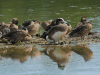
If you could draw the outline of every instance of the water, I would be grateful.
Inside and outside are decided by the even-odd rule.
[[[0,68],[0,75],[52,75],[50,74],[55,75],[81,75],[87,74],[86,75],[90,74],[93,75],[96,73],[98,75],[100,74],[100,57],[99,59],[100,52],[99,54],[100,43],[94,43],[89,45],[85,45],[67,46],[43,46],[35,47],[17,48],[4,48],[0,49]]]
[[[21,25],[23,21],[28,20],[34,20],[32,19],[37,20],[46,21],[51,19],[55,20],[54,19],[61,17],[68,21],[72,26],[73,27],[75,27],[78,22],[79,22],[81,17],[84,16],[88,17],[86,18],[91,20],[90,21],[93,25],[95,29],[95,26],[99,26],[98,25],[94,23],[96,22],[97,24],[98,20],[97,19],[99,15],[99,21],[100,19],[100,4],[99,0],[94,0],[96,1],[92,0],[91,1],[89,0],[83,0],[85,1],[77,0],[61,0],[63,1],[59,0],[32,0],[26,1],[28,0],[16,0],[18,1],[14,0],[7,1],[0,0],[0,21],[4,21],[6,23],[10,21],[11,19],[15,17],[19,19],[19,24],[17,25]]]
[[[100,73],[100,68],[99,63],[100,61],[99,57],[100,53],[99,51],[100,47],[100,43],[90,43],[92,44],[81,47],[83,46],[64,47],[48,46],[42,46],[18,48],[8,48],[0,49],[0,75],[90,75],[88,74],[95,75],[93,74],[99,75]],[[16,18],[15,17],[19,19],[19,24],[17,25],[21,25],[23,21],[28,20],[37,20],[46,21],[52,19],[54,20],[55,19],[60,17],[63,18],[71,24],[73,28],[76,26],[82,16],[86,16],[88,20],[92,23],[93,27],[92,31],[96,31],[96,32],[100,33],[100,1],[98,0],[82,0],[84,1],[78,0],[23,0],[0,0],[0,22],[3,21],[6,23],[10,21],[12,18]],[[42,32],[43,32],[42,26],[39,31]],[[69,49],[70,47],[71,49],[71,50]]]

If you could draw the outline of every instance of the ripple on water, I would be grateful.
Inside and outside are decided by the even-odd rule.
[[[0,16],[4,16],[5,15],[0,15]]]
[[[71,7],[79,7],[77,6],[68,6]]]
[[[54,13],[57,14],[61,14],[59,13]]]
[[[61,11],[66,11],[64,10],[58,10]]]
[[[100,7],[97,8],[100,9]]]
[[[55,1],[50,1],[52,3]]]
[[[85,7],[83,8],[79,8],[82,9],[92,9],[92,7]]]

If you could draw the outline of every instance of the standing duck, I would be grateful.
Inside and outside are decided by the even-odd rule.
[[[92,28],[92,24],[86,19],[87,18],[83,16],[82,18],[81,16],[81,22],[79,22],[74,30],[72,30],[72,31],[69,35],[69,36],[74,37],[81,37],[81,39],[84,39],[85,35],[89,33]]]
[[[62,19],[58,19],[57,21],[56,19],[56,24],[59,24],[54,26],[53,27],[52,25],[48,31],[43,33],[41,37],[42,38],[43,38],[48,41],[48,42],[56,44],[54,43],[58,41],[65,35],[66,35],[66,34],[68,30],[68,26],[65,22],[64,24],[64,20],[62,23]],[[61,23],[60,24],[60,22],[61,22]]]

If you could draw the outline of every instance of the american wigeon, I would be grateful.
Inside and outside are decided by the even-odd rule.
[[[17,18],[13,18],[11,21],[5,24],[3,21],[1,27],[0,25],[0,30],[4,29],[5,28],[9,28],[11,24],[13,24],[17,25],[18,23],[18,19]]]
[[[84,39],[85,35],[89,33],[92,28],[92,24],[86,19],[87,18],[83,16],[82,18],[81,16],[81,22],[77,24],[76,28],[69,34],[69,36],[74,37],[81,37],[81,39]]]
[[[28,30],[26,29],[22,30],[19,30],[11,32],[10,32],[7,34],[1,37],[2,40],[4,38],[9,40],[7,41],[12,41],[10,42],[15,43],[19,41],[29,41],[33,38],[28,34]]]
[[[41,21],[37,20],[39,21],[37,21],[33,23],[33,22],[29,25],[27,27],[29,34],[32,35],[36,33],[39,29],[40,27]]]
[[[49,42],[55,42],[61,39],[66,33],[68,29],[67,25],[66,24],[62,24],[57,26],[56,26],[50,29],[50,32],[49,30],[47,37],[46,35],[46,40]]]
[[[52,22],[52,20],[48,21],[45,21],[41,23],[42,26],[45,31],[48,25],[49,26]]]
[[[54,43],[58,41],[65,35],[66,35],[66,34],[68,30],[68,26],[65,22],[64,24],[61,24],[51,27],[51,29],[49,29],[46,33],[45,31],[41,37],[42,38],[43,38],[48,41],[48,42],[56,44]]]

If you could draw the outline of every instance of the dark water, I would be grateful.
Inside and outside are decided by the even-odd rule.
[[[89,75],[87,74],[96,75],[94,74],[99,75],[100,73],[100,57],[99,59],[100,53],[100,43],[94,43],[89,45],[83,46],[84,45],[78,46],[67,46],[63,47],[55,46],[39,46],[33,47],[33,46],[21,48],[14,48],[16,47],[0,49],[0,75]],[[98,0],[0,0],[0,22],[3,21],[6,23],[10,21],[11,19],[16,17],[17,18],[19,19],[19,24],[17,25],[21,25],[23,21],[28,20],[37,20],[46,21],[52,19],[54,20],[55,19],[60,17],[63,18],[74,27],[76,26],[82,16],[86,16],[88,20],[92,23],[93,27],[92,31],[100,32],[100,1]],[[39,31],[42,32],[43,32],[42,26]]]
[[[37,20],[46,21],[51,19],[55,20],[54,19],[61,17],[68,21],[72,26],[73,27],[75,27],[78,22],[79,22],[81,17],[84,16],[85,16],[89,19],[92,24],[93,24],[94,28],[97,28],[100,24],[99,19],[100,21],[100,1],[98,0],[82,0],[84,1],[80,0],[23,0],[25,1],[21,0],[0,0],[0,21],[4,21],[6,23],[10,21],[11,19],[15,17],[19,19],[19,24],[17,25],[21,25],[23,21],[28,20],[34,20],[32,19]],[[98,23],[99,21],[99,25]],[[41,28],[40,29],[41,31]]]

